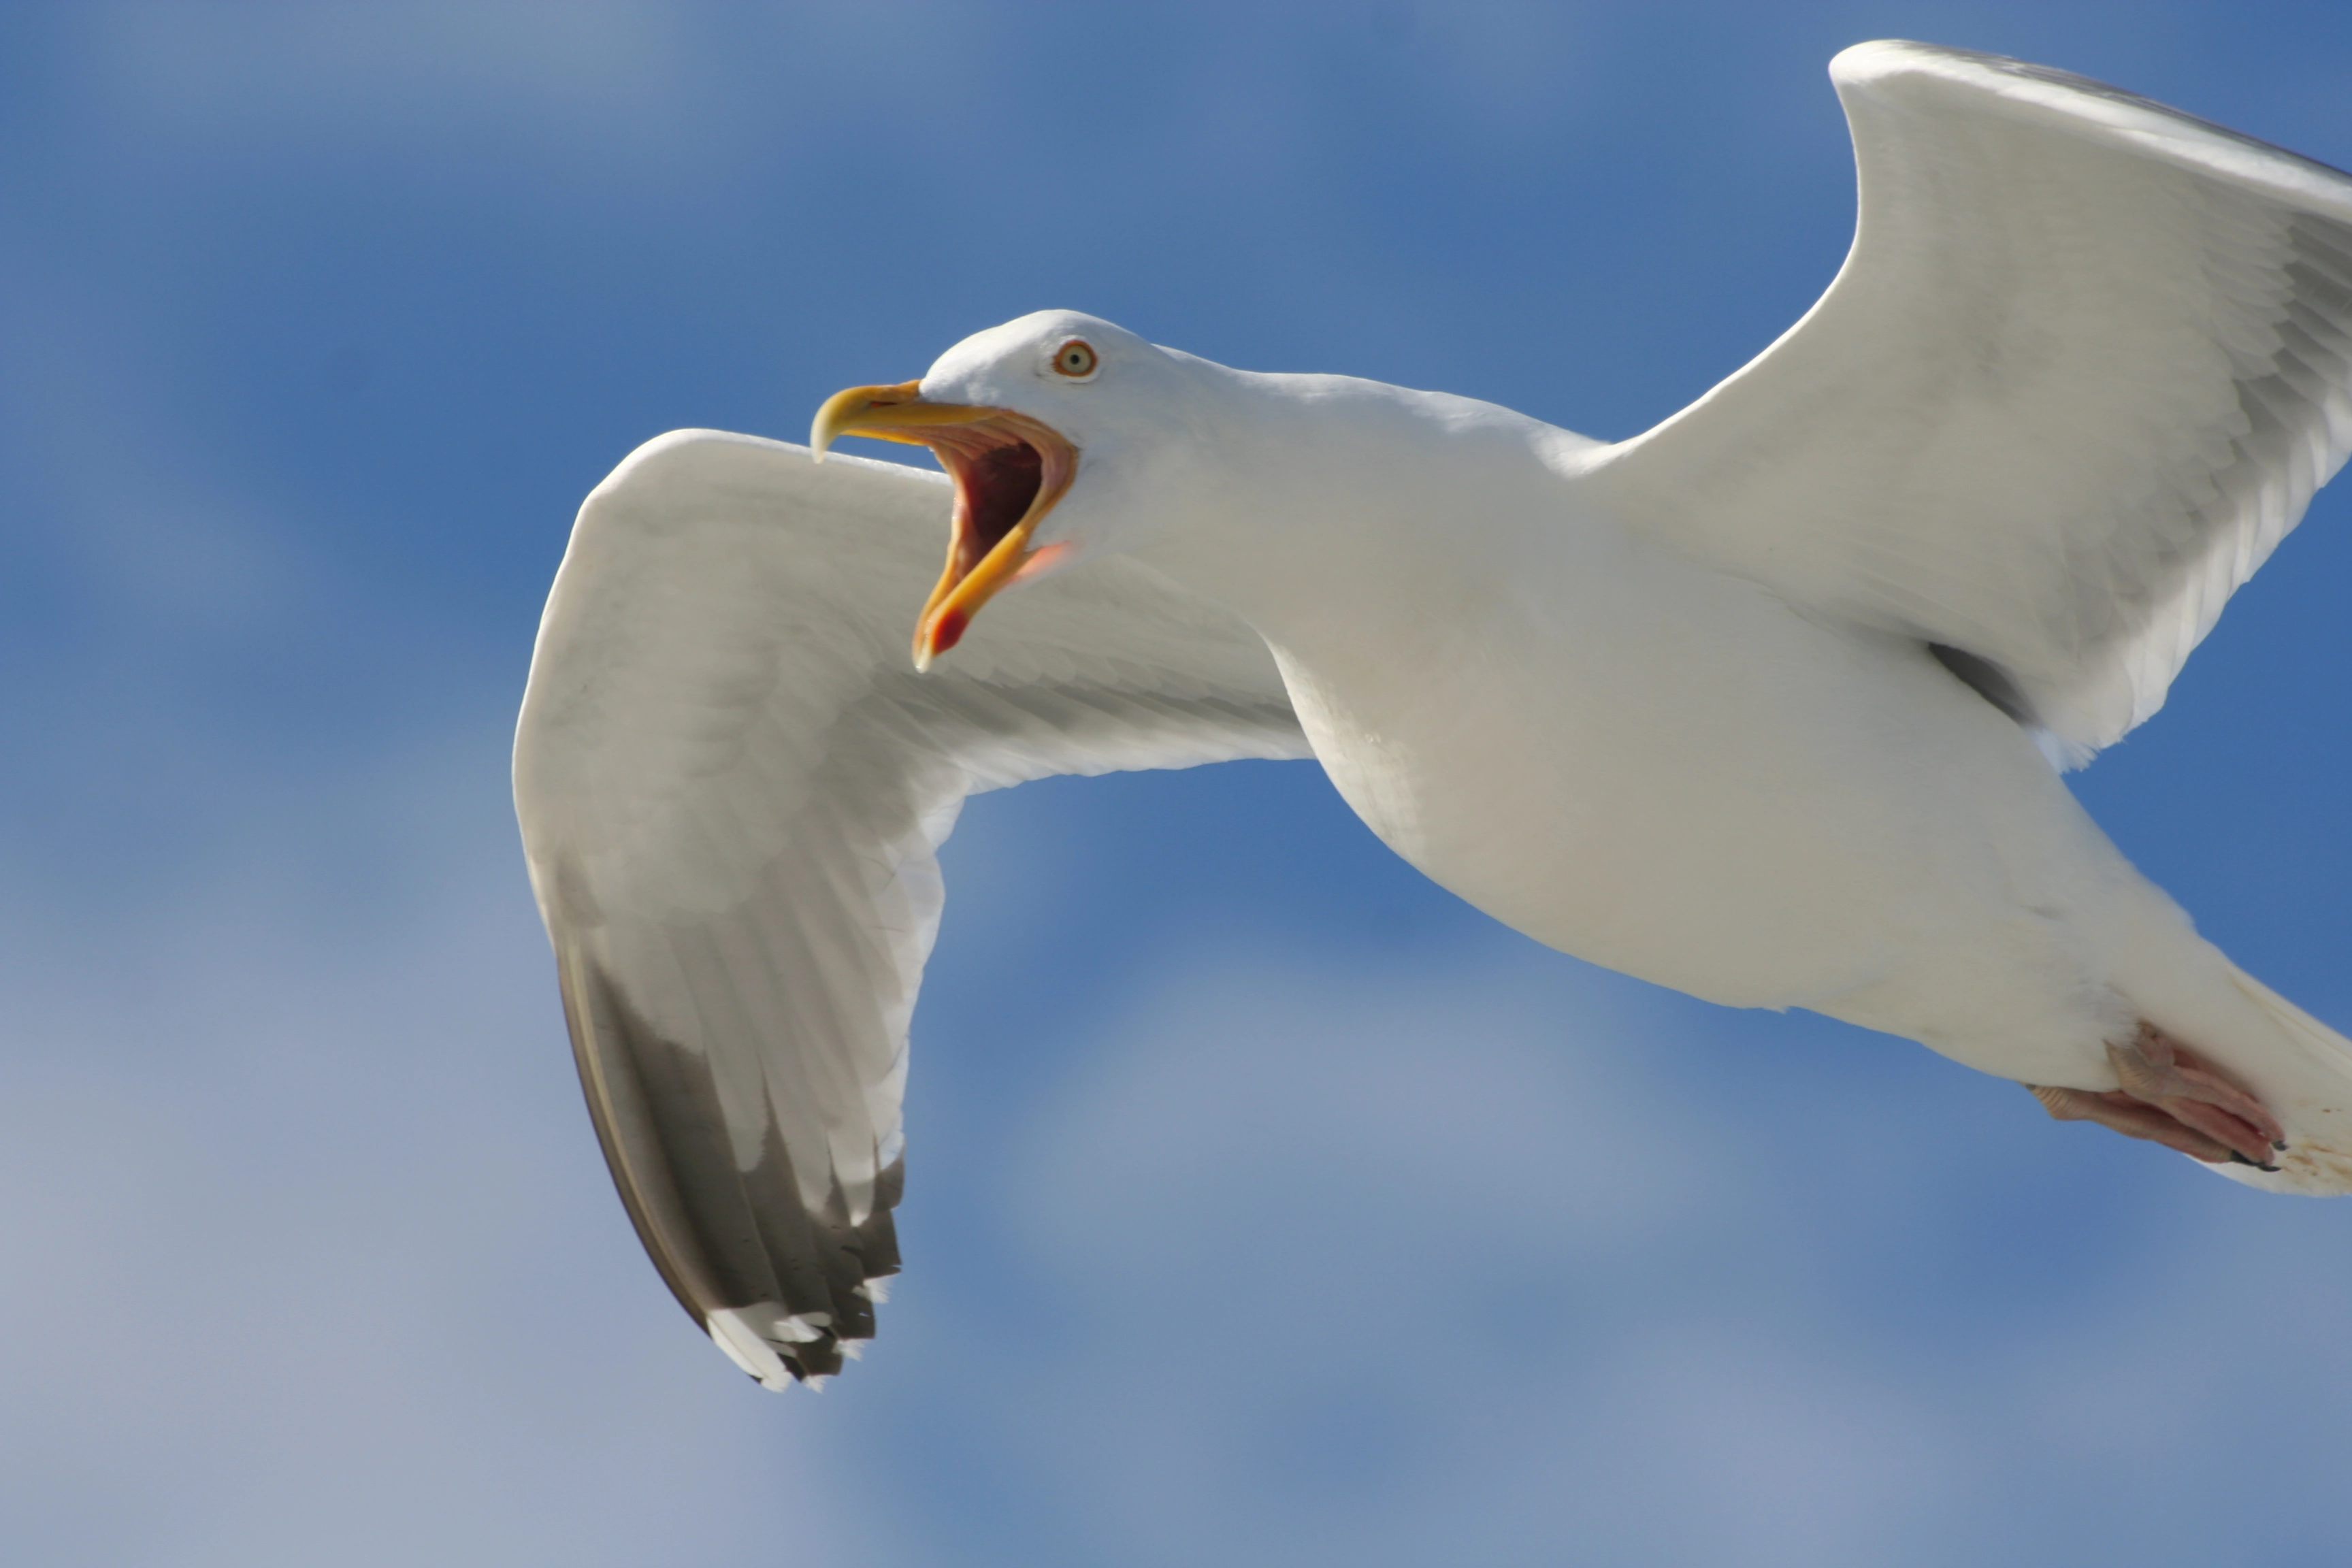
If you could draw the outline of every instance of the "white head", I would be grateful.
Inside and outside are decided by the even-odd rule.
[[[820,457],[836,436],[854,434],[929,446],[955,481],[956,500],[947,567],[918,621],[914,649],[918,668],[954,645],[982,604],[999,589],[1132,542],[1151,528],[1172,471],[1184,467],[1209,415],[1201,360],[1154,346],[1110,322],[1072,310],[1039,311],[974,335],[951,347],[918,383],[850,388],[827,400],[814,419],[810,445]]]

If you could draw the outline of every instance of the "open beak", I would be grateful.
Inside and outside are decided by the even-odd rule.
[[[913,661],[919,671],[957,643],[983,603],[1053,552],[1033,552],[1028,543],[1037,525],[1066,493],[1076,471],[1078,453],[1071,443],[1038,420],[1001,408],[927,401],[912,380],[897,385],[851,387],[826,400],[814,420],[809,446],[819,458],[839,436],[856,435],[930,447],[954,482],[955,502],[946,567],[917,621]]]

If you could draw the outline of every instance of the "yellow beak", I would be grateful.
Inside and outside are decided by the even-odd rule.
[[[956,497],[946,566],[917,621],[913,654],[917,670],[927,670],[935,658],[954,646],[985,601],[1052,552],[1033,552],[1028,544],[1037,524],[1067,490],[1077,468],[1077,449],[1039,420],[1002,408],[925,401],[918,381],[904,384],[848,388],[825,400],[813,422],[810,447],[818,460],[837,437],[855,435],[930,447],[954,481]]]
[[[927,444],[924,437],[911,432],[921,427],[979,422],[997,411],[980,406],[922,402],[919,380],[895,384],[851,387],[833,395],[822,405],[813,422],[809,445],[815,458],[820,460],[836,438],[844,435],[857,435],[913,444]]]

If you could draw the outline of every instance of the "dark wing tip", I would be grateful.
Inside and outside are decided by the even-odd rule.
[[[789,1153],[772,1122],[765,1130],[757,1163],[743,1169],[733,1156],[726,1113],[706,1056],[668,1038],[627,1001],[621,988],[596,961],[574,950],[559,954],[565,1006],[582,1082],[615,1185],[646,1250],[679,1302],[741,1368],[771,1388],[837,1373],[844,1363],[845,1342],[874,1336],[877,1282],[898,1271],[900,1261],[891,1211],[903,1193],[903,1160],[895,1160],[877,1174],[868,1212],[856,1218],[837,1180],[821,1209],[804,1204]]]

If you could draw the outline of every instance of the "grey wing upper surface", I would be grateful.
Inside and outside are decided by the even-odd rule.
[[[940,476],[742,437],[689,430],[660,437],[632,455],[583,504],[540,631],[516,745],[517,805],[535,889],[554,948],[578,1065],[607,1160],[638,1232],[676,1296],[741,1367],[772,1387],[839,1369],[844,1342],[872,1335],[877,1283],[898,1268],[890,1213],[901,1182],[900,1101],[909,1016],[942,905],[936,856],[967,795],[1040,776],[1309,754],[1269,653],[1240,621],[1124,560],[1097,561],[1000,597],[947,662],[927,676],[913,673],[906,643],[941,554],[950,493]]]
[[[2182,662],[2352,449],[2352,176],[2093,81],[1990,56],[1898,42],[1848,49],[1831,66],[1856,147],[1860,205],[1853,247],[1824,297],[1776,343],[1678,416],[1611,451],[1593,473],[1603,498],[1670,546],[1764,584],[1796,603],[1927,642],[1958,673],[2077,764],[2156,711]]]

